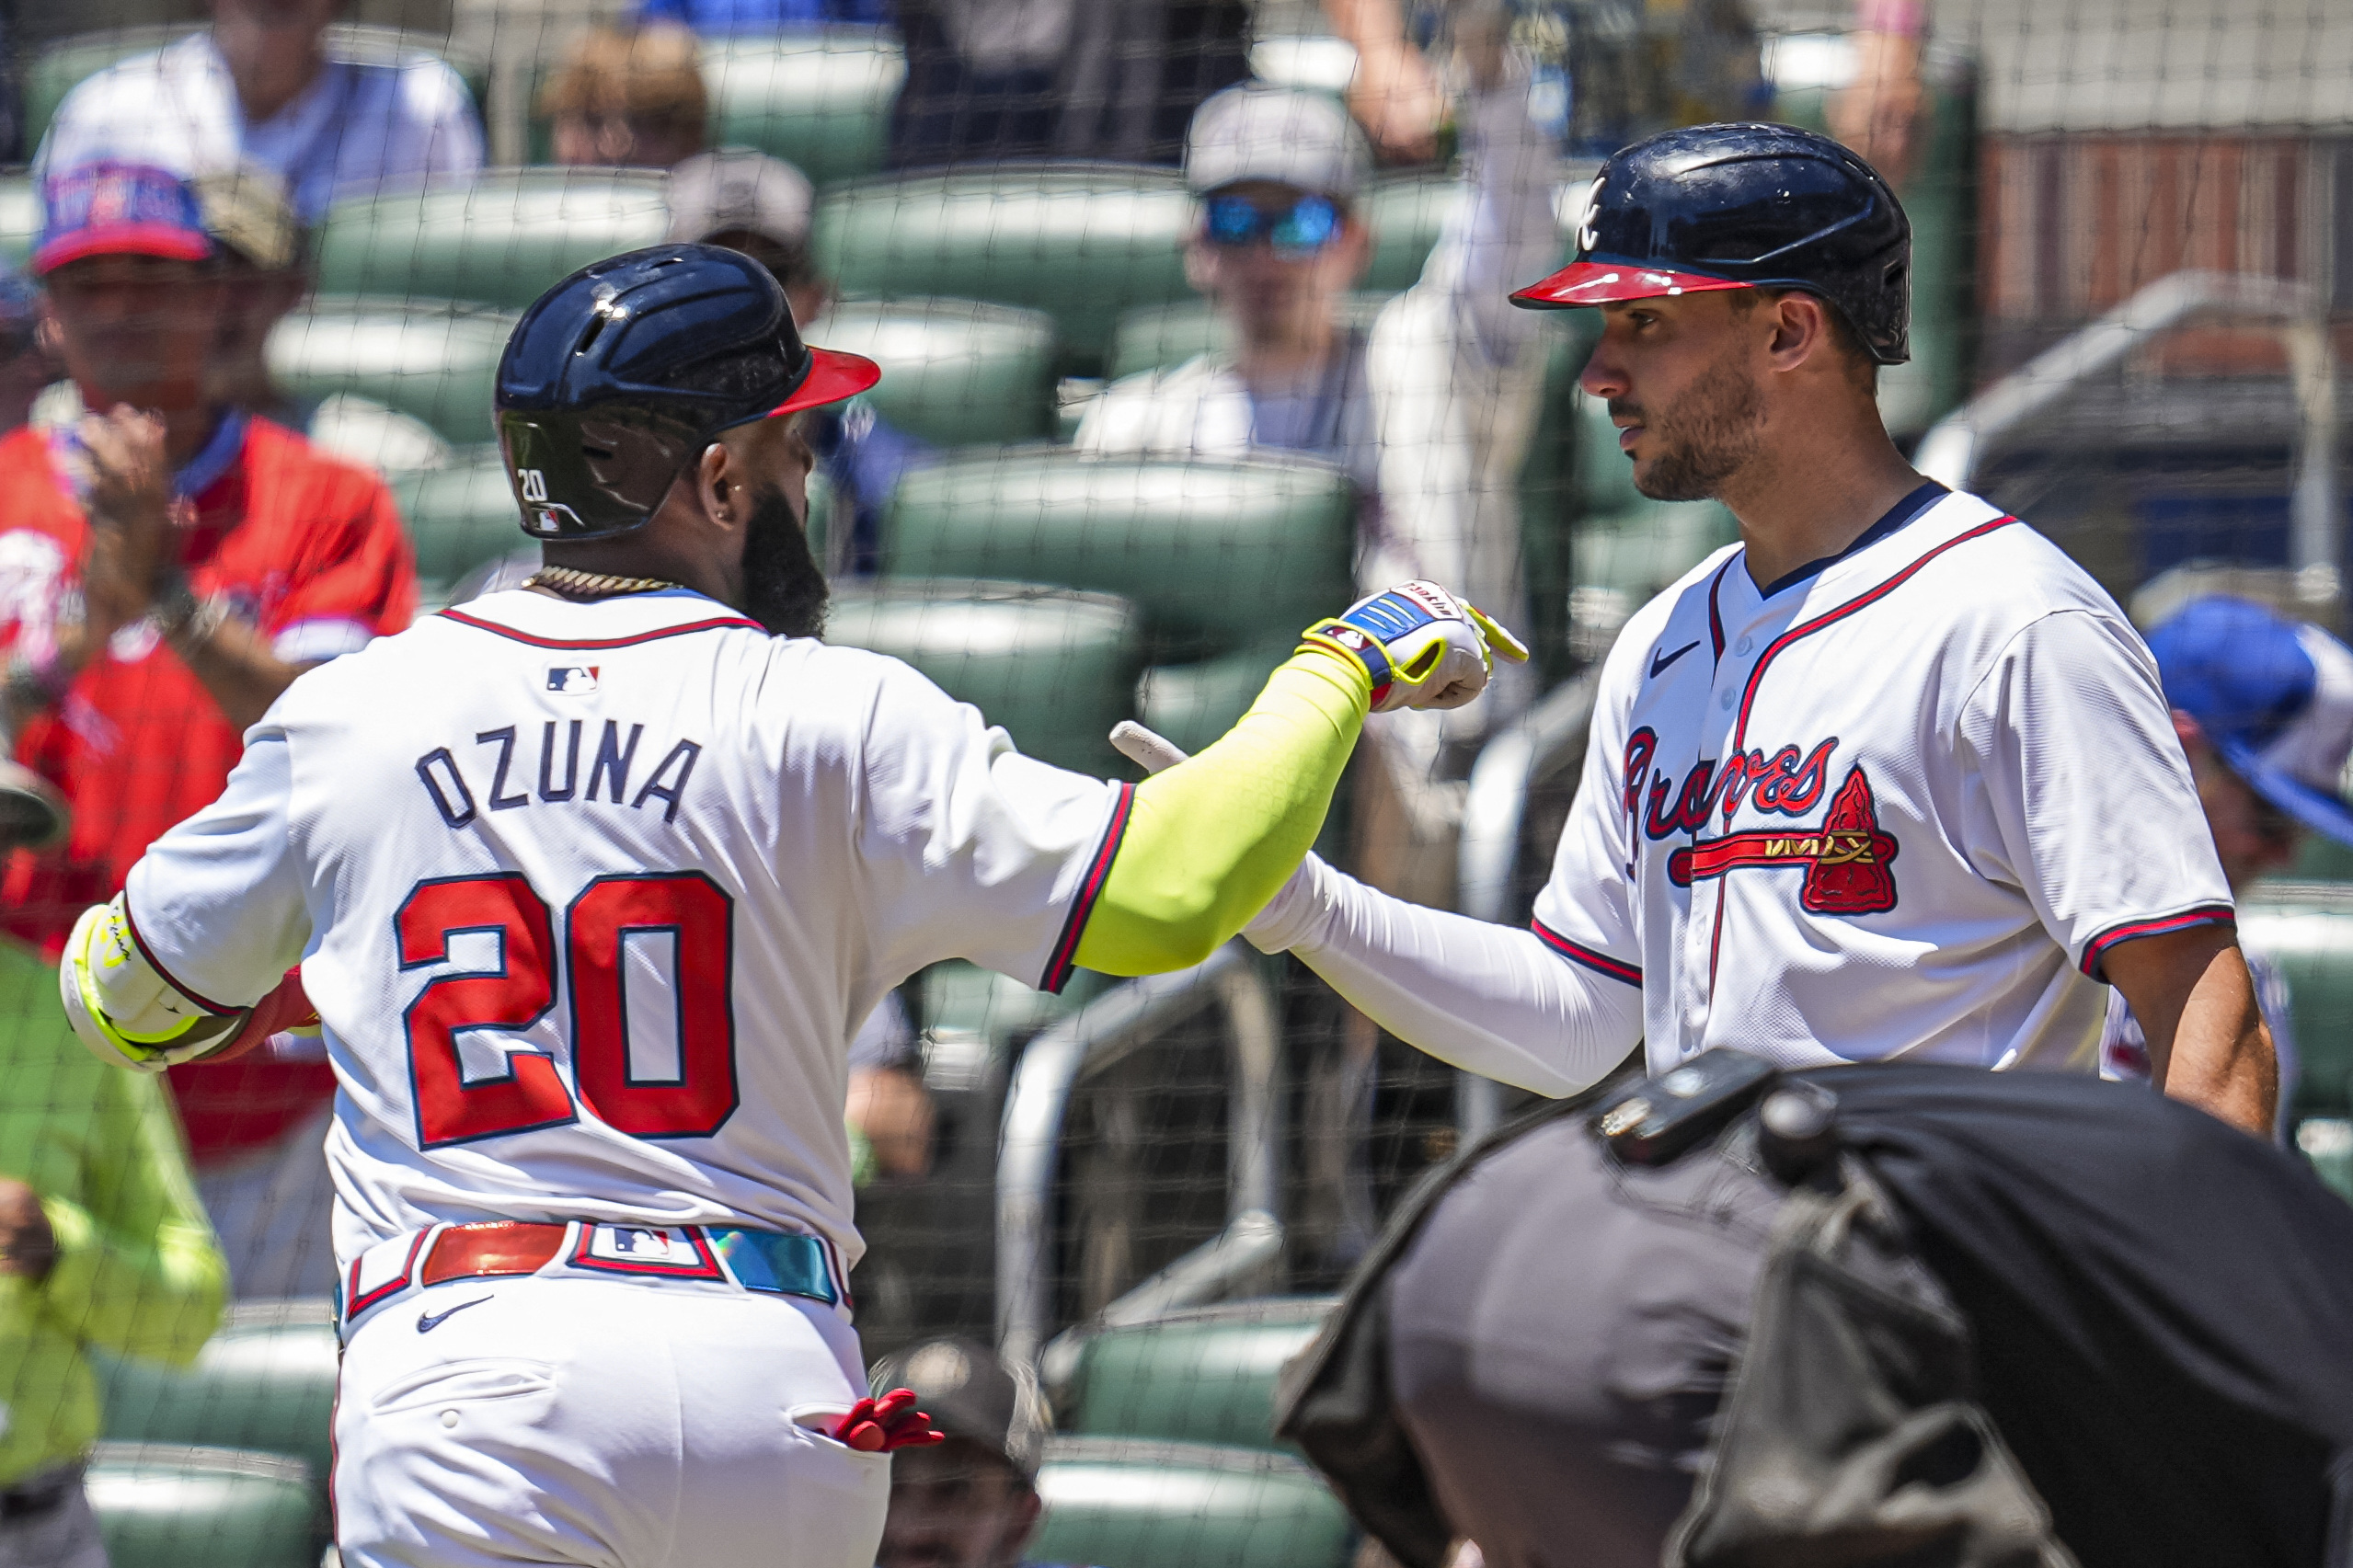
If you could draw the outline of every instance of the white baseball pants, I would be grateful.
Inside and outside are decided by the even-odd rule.
[[[890,1459],[837,1444],[821,1429],[865,1392],[856,1336],[845,1320],[820,1302],[717,1287],[532,1276],[454,1281],[417,1291],[362,1321],[344,1349],[336,1420],[335,1527],[344,1568],[493,1568],[538,1563],[621,1568],[870,1568],[887,1511]]]

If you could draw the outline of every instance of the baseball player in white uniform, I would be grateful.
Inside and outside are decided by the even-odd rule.
[[[2232,903],[2150,653],[2109,596],[2048,541],[1985,502],[1922,479],[1887,440],[1873,396],[1874,365],[1904,360],[1910,229],[1893,196],[1868,166],[1828,139],[1784,127],[1727,125],[1670,132],[1621,152],[1596,179],[1572,266],[1514,298],[1537,307],[1599,306],[1606,323],[1581,384],[1608,403],[1638,486],[1661,499],[1722,498],[1743,534],[1631,618],[1602,669],[1586,770],[1531,931],[1509,931],[1387,898],[1312,860],[1249,931],[1263,948],[1291,951],[1396,1036],[1475,1072],[1555,1095],[1592,1083],[1642,1041],[1654,1073],[1716,1045],[1738,1046],[1793,1066],[1896,1057],[1998,1068],[2095,1070],[2106,981],[2122,990],[2147,1031],[2154,1075],[2168,1092],[2259,1135],[2271,1126],[2277,1070],[2233,933]]]
[[[488,595],[312,672],[258,725],[221,800],[162,838],[75,934],[62,976],[69,1014],[94,1050],[145,1068],[219,1053],[314,1005],[341,1087],[330,1142],[343,1345],[333,1488],[339,1549],[349,1568],[540,1563],[865,1568],[883,1526],[890,1448],[935,1437],[905,1392],[867,1402],[848,1283],[859,1253],[844,1112],[848,1043],[886,991],[924,963],[959,956],[1052,989],[1076,962],[1127,974],[1185,966],[1233,934],[1298,863],[1367,709],[1467,701],[1509,638],[1426,584],[1379,597],[1317,628],[1224,742],[1139,787],[1041,765],[904,664],[816,641],[825,591],[802,530],[809,455],[786,415],[861,392],[878,374],[867,361],[804,347],[773,277],[733,251],[674,245],[602,261],[556,286],[520,322],[499,369],[499,429],[521,509],[549,563],[522,589]]]

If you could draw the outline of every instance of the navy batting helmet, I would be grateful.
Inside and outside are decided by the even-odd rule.
[[[717,246],[683,243],[638,250],[592,263],[553,287],[525,312],[511,337],[499,367],[495,401],[499,441],[528,535],[548,541],[587,540],[626,534],[648,522],[680,474],[726,429],[851,397],[875,384],[880,371],[867,359],[804,346],[780,286],[765,268],[742,254]]]
[[[1528,308],[1570,308],[1619,301],[1741,288],[1795,288],[1813,293],[1837,309],[1878,363],[1901,363],[1908,359],[1910,223],[1892,190],[1866,163],[1829,137],[1788,126],[1734,122],[1670,131],[1636,143],[1610,157],[1592,184],[1577,234],[1577,256],[1568,267],[1511,297]]]

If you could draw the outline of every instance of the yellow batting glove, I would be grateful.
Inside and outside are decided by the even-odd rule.
[[[1372,712],[1385,712],[1406,708],[1452,709],[1472,702],[1486,685],[1496,658],[1521,663],[1529,657],[1525,645],[1499,624],[1436,584],[1418,579],[1361,600],[1341,616],[1312,625],[1303,635],[1303,649],[1313,648],[1352,660],[1364,669],[1372,682]]]

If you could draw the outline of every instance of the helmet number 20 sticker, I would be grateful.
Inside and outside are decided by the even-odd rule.
[[[528,502],[545,502],[549,498],[543,471],[534,468],[521,468],[516,471],[522,499]]]

